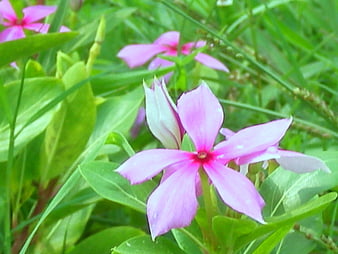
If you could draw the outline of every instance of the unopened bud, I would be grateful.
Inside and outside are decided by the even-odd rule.
[[[81,8],[84,1],[85,0],[70,0],[70,8],[75,12],[79,11]]]

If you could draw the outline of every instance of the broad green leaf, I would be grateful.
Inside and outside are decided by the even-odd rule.
[[[83,240],[78,244],[69,252],[66,254],[82,254],[87,253],[96,254],[110,254],[112,248],[116,247],[124,242],[130,238],[142,235],[145,233],[138,229],[132,227],[126,226],[121,226],[119,227],[112,227],[99,232],[90,236]]]
[[[63,250],[75,244],[75,242],[79,239],[83,232],[89,219],[95,204],[83,208],[77,211],[62,219],[53,221],[49,221],[49,224],[44,224],[40,229],[38,235],[40,240],[32,246],[34,250],[34,253],[43,253],[47,248],[49,254],[58,254],[63,252]]]
[[[319,215],[312,216],[301,221],[297,223],[301,231],[299,232],[295,230],[286,235],[281,244],[278,248],[280,254],[287,254],[293,252],[299,254],[307,254],[311,252],[316,246],[316,242],[309,239],[305,236],[308,234],[319,238],[323,233],[323,225],[322,214],[317,214]]]
[[[67,180],[67,182],[62,186],[53,199],[42,214],[41,217],[35,226],[25,242],[24,245],[18,254],[22,254],[26,253],[34,236],[41,225],[45,220],[48,216],[63,199],[70,193],[71,193],[80,181],[81,179],[82,181],[81,176],[78,170],[77,170],[73,172],[73,173]]]
[[[204,250],[206,250],[203,239],[201,231],[198,225],[194,219],[191,224],[188,227],[176,229],[172,229],[171,231],[179,247],[187,253],[190,254],[202,254]]]
[[[215,218],[214,216],[212,223],[213,231],[221,244],[226,250],[226,248],[230,248],[232,249],[238,237],[251,233],[257,226],[257,225],[258,224],[251,220],[245,219],[239,219],[222,216],[216,216]]]
[[[0,43],[0,56],[1,54],[0,63],[0,67],[4,65],[8,64],[16,60],[24,57],[28,57],[32,55],[51,48],[61,45],[73,38],[78,34],[74,32],[66,32],[63,33],[38,34],[26,37],[21,39]]]
[[[98,107],[96,124],[90,142],[94,142],[97,138],[108,135],[111,132],[120,132],[124,135],[126,135],[131,127],[137,114],[139,108],[144,96],[143,89],[140,84],[140,87],[132,91],[125,95],[116,97],[112,97],[110,98]]]
[[[130,207],[138,211],[145,212],[146,205],[145,203],[150,193],[156,186],[155,182],[149,181],[142,184],[135,185],[131,185],[128,181],[119,174],[113,171],[117,165],[108,162],[98,161],[94,161],[80,166],[80,171],[82,175],[93,189],[101,196],[107,199]]]
[[[61,80],[54,78],[47,77],[45,78],[34,78],[25,80],[22,98],[16,123],[16,130],[20,130],[25,124],[38,110],[46,105],[55,97],[62,93],[63,89],[63,85]],[[56,106],[51,110],[47,111],[36,120],[26,127],[17,137],[15,141],[15,153],[26,144],[42,132],[47,126],[53,117]],[[0,161],[5,161],[7,157],[9,137],[9,125],[1,106],[0,111]],[[5,94],[7,94],[11,111],[13,112],[16,104],[19,86],[19,81],[8,84],[5,87]]]
[[[96,111],[96,107],[93,94],[89,82],[65,99],[62,104],[61,110],[57,112],[46,131],[41,158],[42,156],[40,167],[43,180],[48,180],[66,171],[83,151],[90,136],[95,123]],[[85,64],[82,62],[78,62],[69,68],[62,79],[65,85],[65,89],[68,89],[79,82],[87,78],[87,74]]]
[[[287,225],[280,228],[275,231],[271,234],[260,244],[258,248],[257,247],[253,253],[254,254],[270,254],[273,249],[285,236],[290,230],[291,229],[293,225],[291,224],[292,225]]]
[[[263,213],[267,216],[272,216],[281,214],[286,211],[289,211],[299,206],[314,197],[314,196],[338,185],[338,161],[337,152],[333,151],[327,151],[325,152],[317,152],[316,155],[323,160],[332,171],[330,174],[319,170],[309,173],[299,174],[279,168],[275,171],[265,180],[260,189],[260,192],[266,202],[266,206]]]
[[[30,59],[27,62],[26,66],[25,77],[28,78],[42,77],[46,76],[46,74],[43,68],[40,63],[34,60]]]
[[[306,218],[318,213],[324,209],[333,201],[337,198],[337,193],[332,192],[318,198],[316,198],[299,207],[280,216],[273,217],[265,219],[269,222],[267,224],[258,226],[255,230],[248,234],[238,238],[236,242],[236,249],[240,248],[254,240],[272,231],[274,231],[283,226],[290,225],[305,218]]]
[[[167,254],[184,254],[184,252],[173,242],[163,237],[158,238],[154,241],[148,236],[138,236],[140,237],[135,237],[126,241],[119,246],[113,249],[112,254]]]

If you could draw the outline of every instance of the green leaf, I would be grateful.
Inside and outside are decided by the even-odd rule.
[[[206,247],[204,244],[202,234],[200,228],[194,219],[191,224],[188,227],[176,229],[172,229],[171,231],[179,247],[187,253],[190,254],[201,254],[205,252],[203,251],[207,251]]]
[[[47,75],[46,74],[43,68],[40,63],[34,60],[30,59],[27,62],[26,67],[25,78],[43,77]]]
[[[253,253],[254,254],[270,254],[273,249],[285,236],[290,230],[291,229],[293,225],[291,224],[292,225],[287,225],[282,227],[278,229],[270,235],[260,244],[258,248],[257,247]]]
[[[280,216],[273,217],[267,218],[268,224],[258,226],[255,230],[248,234],[238,238],[236,242],[236,249],[240,248],[254,240],[272,231],[274,231],[283,226],[291,224],[303,219],[311,216],[318,213],[324,209],[333,201],[337,198],[337,193],[332,192],[318,198],[316,198],[299,207]]]
[[[49,204],[41,216],[41,217],[28,237],[24,245],[20,251],[19,253],[21,254],[25,254],[32,240],[38,229],[47,217],[55,208],[66,196],[68,194],[72,192],[81,179],[81,176],[78,170],[77,170],[73,172],[73,173],[67,180],[67,182],[62,186],[53,199]]]
[[[132,91],[125,95],[116,97],[112,97],[110,98],[98,107],[96,125],[90,141],[93,142],[98,138],[107,135],[112,132],[120,132],[124,135],[126,135],[131,127],[137,114],[140,105],[143,100],[144,96],[143,89],[141,85],[140,87]]]
[[[57,112],[48,128],[47,128],[41,156],[40,170],[42,174],[42,179],[47,180],[53,178],[69,169],[72,164],[84,149],[93,129],[96,116],[96,107],[93,94],[89,82],[75,92],[67,97],[62,104],[61,110]],[[68,69],[62,79],[65,85],[65,89],[68,89],[79,82],[87,78],[87,74],[85,64],[82,62],[78,62]]]
[[[135,185],[131,185],[128,181],[119,174],[113,171],[117,165],[107,162],[98,161],[94,161],[80,166],[80,171],[82,175],[87,181],[92,188],[101,196],[107,199],[130,207],[136,210],[144,213],[146,206],[145,202],[150,193],[157,185],[152,181],[148,181],[142,184]]]
[[[139,236],[141,237],[136,237],[126,241],[116,248],[113,249],[112,254],[160,254],[158,253],[165,254],[184,254],[184,252],[176,245],[171,241],[163,237],[159,237],[153,242],[149,236]]]
[[[95,21],[89,24],[82,26],[79,30],[80,35],[78,39],[75,39],[69,43],[70,47],[67,51],[73,51],[78,48],[92,43],[95,37],[98,25],[98,20],[95,20]],[[106,27],[106,34],[107,34],[120,24],[122,22],[123,22],[131,15],[136,11],[136,8],[123,8],[125,9],[120,9],[117,11],[110,11],[106,13],[105,12],[106,23],[110,25]]]
[[[0,56],[1,54],[0,63],[0,67],[4,65],[8,64],[16,60],[24,57],[28,57],[41,51],[61,45],[73,38],[78,34],[74,32],[66,32],[64,33],[60,33],[40,34],[29,36],[21,39],[0,43]]]
[[[39,231],[38,235],[40,240],[32,246],[33,252],[36,253],[43,253],[47,248],[49,254],[57,254],[62,253],[64,249],[68,248],[74,245],[76,241],[80,238],[84,230],[92,212],[94,208],[95,204],[92,204],[72,213],[68,216],[59,220],[53,221],[49,221],[49,224],[44,224],[42,228]]]
[[[338,162],[337,153],[334,151],[328,151],[326,152],[317,152],[316,156],[322,159],[332,171],[330,174],[319,170],[309,173],[301,174],[297,174],[293,172],[279,168],[275,171],[265,180],[260,189],[260,192],[266,202],[266,206],[263,213],[267,216],[274,216],[293,209],[299,206],[314,197],[314,196],[338,185]]]
[[[130,238],[142,235],[145,233],[138,229],[132,227],[126,226],[121,226],[119,227],[112,227],[94,234],[80,242],[75,248],[71,250],[68,254],[78,254],[89,253],[96,254],[94,253],[101,254],[110,254],[112,248],[116,247],[124,242]]]
[[[238,237],[251,233],[257,226],[257,225],[258,224],[251,220],[247,219],[239,219],[222,216],[216,216],[215,218],[214,216],[212,223],[213,231],[218,239],[219,239],[219,241],[225,249],[230,248],[232,249]]]
[[[47,77],[45,78],[38,78],[26,79],[25,81],[20,108],[16,123],[16,130],[21,129],[26,123],[38,110],[46,105],[55,97],[63,92],[63,85],[60,79]],[[42,132],[47,126],[53,117],[56,107],[46,112],[28,126],[16,137],[15,144],[15,154],[26,144]],[[5,114],[0,107],[0,161],[5,161],[7,157],[9,138],[9,124]],[[18,94],[18,91],[20,82],[18,81],[9,84],[5,86],[5,93],[9,102],[9,107],[13,113],[15,106]]]

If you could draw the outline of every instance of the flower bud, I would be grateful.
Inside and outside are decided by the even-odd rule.
[[[155,78],[151,88],[149,88],[144,84],[145,93],[146,99],[146,117],[148,125],[151,131],[156,138],[162,143],[165,148],[176,149],[180,148],[182,139],[184,134],[184,130],[178,115],[176,107],[169,95],[165,84],[163,80],[161,81]]]
[[[84,1],[85,0],[71,0],[70,3],[70,8],[75,12],[80,10]]]

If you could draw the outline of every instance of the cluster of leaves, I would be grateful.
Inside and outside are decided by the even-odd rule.
[[[299,175],[277,168],[271,168],[265,173],[254,171],[259,165],[254,165],[250,176],[258,182],[265,177],[259,189],[267,204],[263,211],[268,224],[260,225],[243,217],[214,216],[212,227],[218,243],[217,253],[332,253],[337,250],[337,216],[338,204],[335,200],[338,182],[337,139],[337,68],[337,34],[338,20],[334,18],[338,10],[338,3],[333,0],[298,1],[288,0],[205,1],[201,0],[155,1],[151,0],[85,1],[77,12],[68,10],[68,0],[46,1],[59,7],[51,22],[51,34],[31,35],[26,38],[0,44],[0,208],[0,253],[47,253],[112,253],[117,254],[140,253],[207,253],[204,240],[197,225],[204,225],[203,214],[198,214],[194,223],[188,228],[175,230],[153,242],[149,237],[145,215],[145,201],[157,184],[158,178],[135,187],[113,170],[136,151],[159,146],[146,127],[142,126],[137,137],[130,136],[130,132],[139,108],[143,103],[142,81],[176,70],[169,84],[170,92],[175,96],[198,85],[200,79],[206,80],[224,106],[226,114],[225,127],[236,130],[248,125],[263,122],[276,118],[294,116],[294,124],[282,143],[282,147],[318,156],[326,162],[333,173],[316,172]],[[228,66],[231,72],[226,74],[189,61],[180,61],[170,69],[149,71],[144,68],[130,71],[115,55],[126,44],[151,42],[162,33],[171,30],[180,30],[183,42],[202,39],[213,45],[209,52]],[[74,32],[52,33],[62,24],[66,24]],[[8,67],[15,60],[22,71]]]

